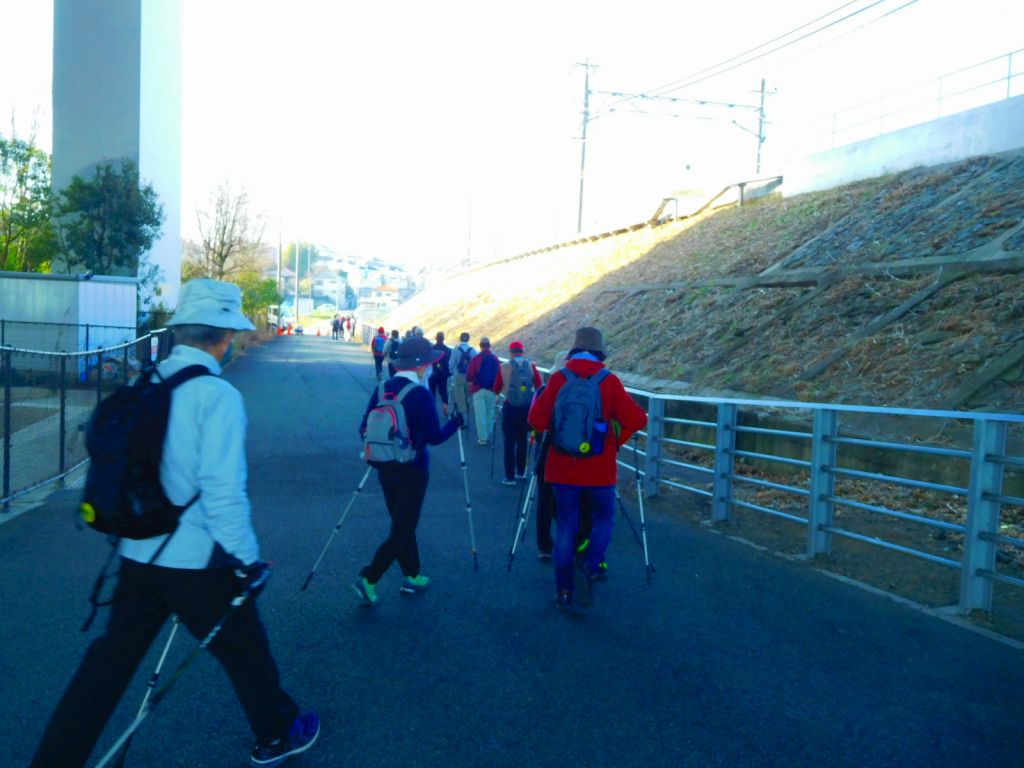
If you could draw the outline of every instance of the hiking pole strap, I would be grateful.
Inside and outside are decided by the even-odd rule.
[[[108,571],[111,562],[117,554],[119,541],[118,539],[113,539],[111,546],[111,550],[100,571],[95,581],[89,598],[90,606],[90,612],[81,629],[82,633],[88,631],[96,617],[99,608],[109,605],[113,602],[113,599],[106,601],[100,601],[99,597],[106,580],[109,576]]]

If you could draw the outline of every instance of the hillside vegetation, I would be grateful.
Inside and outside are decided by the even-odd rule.
[[[570,344],[575,327],[594,324],[604,330],[610,349],[609,365],[637,386],[701,394],[738,394],[803,400],[917,407],[1020,411],[1024,401],[1024,154],[1008,154],[913,170],[811,194],[769,198],[603,239],[522,257],[457,275],[402,306],[387,322],[389,327],[422,326],[430,333],[489,335],[501,353],[512,338],[524,341],[528,355],[545,365]]]

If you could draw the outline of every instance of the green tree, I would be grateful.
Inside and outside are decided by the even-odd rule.
[[[9,138],[0,136],[0,269],[11,271],[48,271],[57,247],[57,239],[51,222],[52,200],[50,191],[51,167],[49,156],[35,146],[33,141],[20,139],[13,135]]]
[[[248,270],[239,273],[233,277],[232,281],[240,288],[242,295],[242,305],[243,313],[249,316],[262,312],[272,305],[280,304],[283,298],[277,291],[276,281],[271,278],[265,278],[257,272]]]
[[[69,272],[76,269],[104,275],[119,274],[137,274],[143,279],[144,256],[160,234],[164,217],[163,210],[151,185],[140,181],[137,167],[129,159],[122,159],[118,167],[108,162],[98,165],[90,182],[75,175],[69,186],[60,192],[56,212],[65,262]]]
[[[312,244],[299,241],[298,245],[300,276],[309,274],[311,264],[319,259],[320,255],[317,247]],[[282,256],[282,267],[296,272],[296,243],[290,243],[284,249]]]

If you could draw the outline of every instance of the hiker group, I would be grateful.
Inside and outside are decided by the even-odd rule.
[[[231,354],[235,334],[254,329],[241,311],[241,295],[236,285],[197,278],[184,284],[171,326],[176,344],[168,358],[99,404],[86,433],[91,463],[80,513],[84,521],[113,539],[110,559],[119,558],[119,573],[105,632],[90,645],[49,720],[31,764],[32,768],[84,766],[144,657],[170,616],[175,623],[137,716],[99,765],[124,757],[134,732],[204,647],[214,655],[230,679],[256,740],[249,759],[253,766],[275,766],[313,746],[321,730],[318,714],[303,710],[284,689],[255,600],[269,577],[252,525],[246,488],[245,407],[241,394],[219,375]],[[416,534],[431,471],[428,449],[457,435],[474,563],[478,567],[463,436],[472,410],[478,445],[494,447],[498,413],[504,438],[503,484],[539,486],[537,542],[540,560],[554,560],[555,605],[573,615],[591,603],[593,583],[603,579],[616,506],[617,450],[646,423],[646,415],[604,365],[606,348],[599,329],[582,327],[545,385],[521,342],[508,344],[509,359],[501,362],[485,336],[474,350],[468,332],[450,349],[440,331],[431,345],[420,328],[387,334],[382,326],[370,343],[377,380],[358,429],[368,469],[302,587],[306,588],[371,472],[375,469],[390,520],[390,531],[352,585],[363,604],[376,604],[380,579],[397,560],[402,576],[399,593],[412,596],[428,588],[431,580],[422,572]],[[199,641],[160,689],[155,684],[179,623]],[[100,576],[91,597],[95,610],[103,580]],[[532,469],[527,464],[531,444],[539,457]]]
[[[358,321],[354,315],[343,315],[339,313],[334,316],[331,322],[332,340],[353,341],[358,325]]]

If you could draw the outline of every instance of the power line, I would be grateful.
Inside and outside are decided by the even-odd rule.
[[[843,22],[887,1],[888,0],[875,0],[869,4],[827,24],[817,28],[783,44],[750,58],[743,58],[750,54],[788,37],[833,15],[850,6],[854,2],[847,2],[829,12],[755,47],[716,64],[662,86],[646,91],[642,95],[656,95],[673,92],[702,82],[765,57]],[[611,111],[616,105],[637,97],[630,97],[621,100],[612,105],[607,111]],[[911,0],[909,5],[919,0]]]

